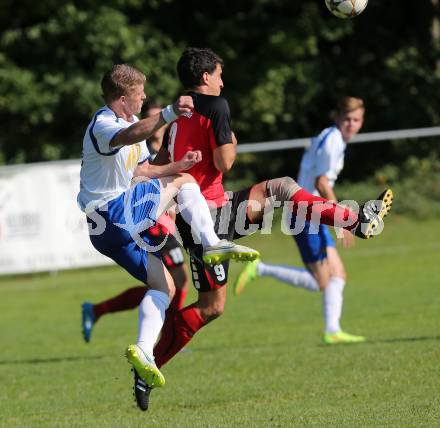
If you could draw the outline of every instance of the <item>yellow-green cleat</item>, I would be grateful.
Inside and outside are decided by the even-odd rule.
[[[236,279],[233,285],[233,290],[235,295],[241,294],[245,287],[251,282],[258,276],[257,272],[257,268],[259,261],[259,259],[254,260],[254,261],[247,263],[243,270],[239,274]]]
[[[156,387],[161,387],[165,385],[165,378],[156,365],[153,359],[147,356],[138,345],[129,345],[127,349],[125,354],[129,363],[131,364],[141,379],[145,381],[147,385],[153,388]]]
[[[255,260],[260,256],[259,252],[251,248],[244,246],[235,244],[235,243],[225,240],[221,240],[219,243],[213,246],[205,247],[203,253],[203,261],[207,264],[213,265],[214,264],[218,264],[222,262],[230,259],[243,262]]]
[[[324,338],[323,340],[325,344],[332,345],[337,344],[360,343],[365,342],[366,340],[365,336],[361,336],[353,335],[345,332],[341,331],[334,333],[325,333]]]

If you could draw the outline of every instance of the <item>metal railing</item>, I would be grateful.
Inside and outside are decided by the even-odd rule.
[[[386,131],[365,133],[359,134],[350,141],[350,144],[362,143],[380,141],[386,141],[402,139],[409,139],[433,137],[440,136],[440,126],[438,127],[433,127]],[[291,139],[251,143],[238,144],[238,153],[253,153],[269,151],[274,151],[298,148],[304,148],[310,146],[311,137],[305,138]],[[56,164],[67,164],[80,163],[81,159],[74,159],[70,160],[63,160],[47,162],[42,162],[26,164],[26,167],[38,167],[45,163]],[[19,172],[23,165],[11,165],[9,166],[0,166],[0,179],[2,174],[7,174],[12,172]]]
[[[350,144],[359,143],[404,139],[422,138],[440,136],[440,127],[430,127],[428,128],[422,128],[399,130],[376,132],[364,133],[356,135],[350,142]],[[251,153],[299,148],[304,148],[310,145],[311,138],[302,138],[298,139],[293,139],[254,143],[238,144],[238,153]]]

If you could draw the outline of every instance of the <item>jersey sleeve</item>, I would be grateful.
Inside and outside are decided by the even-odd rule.
[[[216,97],[215,103],[213,105],[213,109],[210,116],[211,116],[212,126],[214,136],[214,140],[212,143],[213,148],[227,144],[230,144],[232,141],[231,118],[230,111],[228,103],[226,99],[222,97]]]
[[[90,133],[90,137],[97,150],[100,154],[111,154],[117,151],[118,147],[111,147],[110,144],[118,133],[125,129],[123,125],[114,120],[110,120],[102,116],[98,116],[95,123],[91,127],[89,131]]]
[[[316,163],[315,172],[315,178],[325,175],[331,170],[332,158],[329,141],[326,141],[321,148],[317,150],[315,159]]]
[[[338,167],[338,156],[340,144],[337,140],[337,134],[331,133],[326,139],[323,145],[318,150],[316,156],[316,177],[320,176],[325,175],[330,178],[333,178],[334,172]]]

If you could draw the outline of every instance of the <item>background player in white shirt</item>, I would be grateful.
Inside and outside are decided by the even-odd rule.
[[[83,142],[83,156],[80,178],[79,206],[87,215],[91,242],[98,251],[112,259],[149,288],[139,307],[139,332],[137,344],[128,346],[126,353],[129,362],[144,381],[151,387],[164,386],[165,380],[154,361],[153,347],[161,330],[167,309],[174,292],[173,279],[158,255],[149,256],[149,253],[160,250],[146,230],[155,224],[160,215],[176,200],[182,217],[190,225],[195,236],[204,246],[204,261],[211,264],[219,259],[242,258],[254,259],[259,253],[254,250],[225,241],[220,241],[215,232],[209,209],[197,183],[190,175],[181,172],[201,161],[201,152],[189,150],[180,161],[161,166],[151,165],[145,139],[167,123],[177,119],[177,115],[190,112],[194,106],[191,97],[183,96],[156,115],[140,120],[135,115],[139,113],[146,96],[144,90],[146,78],[140,71],[126,64],[120,64],[112,67],[103,77],[101,85],[106,105],[96,112],[87,128]]]
[[[293,286],[317,292],[323,291],[323,312],[325,324],[324,342],[328,344],[359,342],[365,341],[365,337],[348,334],[341,329],[340,322],[343,299],[343,291],[346,281],[346,274],[343,263],[336,248],[335,243],[326,225],[313,226],[307,221],[304,230],[300,233],[294,236],[304,263],[307,269],[267,264],[257,260],[248,264],[235,282],[235,291],[238,295],[248,283],[259,276],[270,276]],[[363,124],[365,108],[362,99],[351,97],[345,97],[338,103],[335,120],[335,125],[323,130],[318,136],[312,139],[311,146],[305,151],[301,163],[298,184],[310,192],[330,200],[337,201],[333,188],[335,182],[344,165],[344,157],[346,145],[351,138],[358,133]],[[342,229],[344,246],[351,246],[353,242],[353,235]]]

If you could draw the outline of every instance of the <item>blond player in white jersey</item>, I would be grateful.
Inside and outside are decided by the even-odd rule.
[[[248,264],[238,277],[235,283],[235,291],[238,295],[248,283],[260,276],[269,276],[293,286],[315,292],[322,291],[323,295],[323,313],[325,326],[324,343],[329,344],[363,342],[366,338],[346,333],[341,329],[340,322],[343,300],[343,291],[347,278],[344,266],[328,227],[324,225],[316,225],[306,222],[304,230],[300,233],[294,236],[306,269],[289,266],[283,266],[264,263],[258,260]],[[344,165],[344,157],[346,146],[350,139],[359,132],[363,124],[365,110],[363,101],[359,98],[345,97],[338,103],[334,125],[325,129],[316,137],[312,139],[311,145],[304,154],[301,163],[298,184],[308,191],[327,199],[337,201],[333,186]],[[353,235],[342,229],[344,246],[349,247],[353,242]]]
[[[146,96],[144,90],[146,78],[140,71],[126,64],[112,66],[100,82],[106,105],[96,112],[86,130],[83,142],[83,155],[80,177],[79,207],[87,214],[90,239],[96,249],[113,260],[149,288],[139,307],[139,330],[137,344],[128,346],[126,353],[129,362],[139,376],[151,387],[163,386],[165,379],[154,362],[153,348],[163,325],[166,310],[174,293],[174,284],[157,251],[160,250],[147,231],[172,203],[176,202],[181,215],[191,227],[194,235],[204,247],[203,259],[207,263],[217,263],[223,259],[254,259],[259,253],[251,249],[221,240],[216,235],[208,206],[195,180],[189,175],[180,172],[190,168],[201,160],[201,152],[189,150],[180,161],[161,166],[149,164],[150,157],[145,140],[157,130],[193,108],[192,97],[183,96],[153,116],[141,120],[137,119]]]

